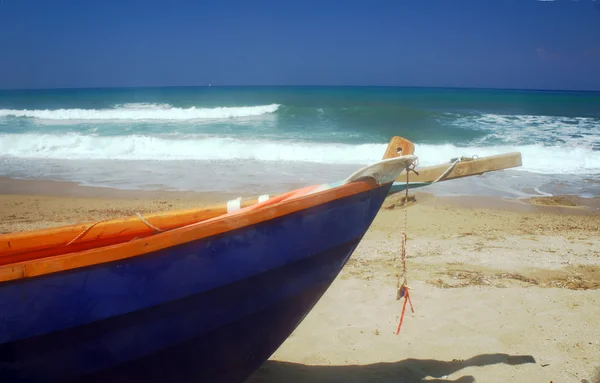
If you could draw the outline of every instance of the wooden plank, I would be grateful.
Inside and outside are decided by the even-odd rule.
[[[517,152],[509,153],[479,158],[462,160],[455,165],[440,181],[448,180],[471,176],[504,169],[522,166],[522,160],[521,153]],[[409,178],[411,182],[433,182],[441,176],[452,167],[453,160],[448,162],[449,163],[420,168],[416,168],[418,175],[411,172]],[[404,171],[396,178],[396,182],[406,182],[406,172]]]
[[[483,174],[487,172],[522,166],[522,162],[521,153],[517,152],[503,154],[485,157],[467,158],[456,158],[460,161],[453,165],[456,159],[451,159],[447,164],[443,164],[421,168],[416,168],[417,174],[412,172],[409,176],[410,182],[416,182],[429,183],[439,179],[441,181]],[[384,155],[383,159],[396,157],[400,155],[399,150],[403,154],[414,154],[414,144],[408,140],[398,136],[394,136],[390,141]],[[396,178],[396,182],[406,182],[406,171],[404,171]]]

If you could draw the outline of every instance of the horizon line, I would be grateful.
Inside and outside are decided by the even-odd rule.
[[[430,89],[450,89],[473,90],[492,90],[515,91],[529,91],[552,92],[575,92],[600,93],[600,89],[595,90],[577,89],[562,89],[540,88],[483,87],[457,86],[427,86],[405,85],[320,85],[316,84],[302,85],[295,84],[283,85],[214,85],[211,84],[207,85],[163,85],[141,86],[110,86],[88,87],[58,87],[54,88],[50,87],[44,88],[0,88],[0,92],[7,91],[39,91],[62,90],[95,90],[118,89],[145,89],[168,88],[236,88],[291,88],[295,87],[300,88],[315,88],[319,87],[324,88],[405,88]]]

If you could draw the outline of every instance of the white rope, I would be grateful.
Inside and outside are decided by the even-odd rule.
[[[241,197],[237,197],[239,198],[227,201],[227,212],[230,213],[237,211],[241,209]]]
[[[153,229],[158,232],[162,232],[165,231],[159,228],[158,228],[150,223],[139,213],[139,212],[135,214],[149,227]]]
[[[471,157],[459,157],[452,160],[454,160],[448,169],[435,180],[432,183],[432,184],[442,180],[444,178],[453,170],[457,163],[464,161],[470,161],[479,158],[479,156],[478,155],[474,155]]]
[[[436,183],[441,180],[449,174],[454,168],[458,162],[462,159],[458,158],[453,162],[447,170],[431,183]]]

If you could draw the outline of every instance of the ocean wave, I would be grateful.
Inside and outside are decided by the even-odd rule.
[[[67,109],[45,110],[22,110],[0,109],[0,117],[24,117],[45,120],[148,120],[172,120],[221,119],[256,116],[277,112],[280,105],[276,104],[255,106],[237,107],[199,108],[194,107],[186,108],[173,107],[167,104],[157,104],[136,103],[119,105],[111,109]]]
[[[452,116],[451,125],[474,129],[484,130],[492,132],[474,143],[483,145],[503,143],[508,145],[541,143],[548,146],[567,144],[585,146],[592,146],[600,144],[600,119],[593,117],[573,117],[559,116],[479,114],[459,117]]]
[[[417,145],[415,153],[419,158],[419,164],[428,166],[443,163],[449,163],[450,159],[461,156],[474,156],[483,157],[514,152],[520,152],[522,156],[522,166],[514,169],[542,174],[568,174],[572,175],[595,174],[600,174],[600,153],[587,146],[547,146],[539,144],[519,145],[479,146],[458,147],[450,144],[444,145]]]
[[[369,162],[383,153],[382,146],[378,144],[352,145],[346,144],[319,144],[262,140],[247,140],[230,138],[192,135],[187,136],[175,135],[149,136],[138,135],[122,136],[97,136],[72,133],[59,135],[43,134],[0,134],[0,153],[9,156],[21,158],[76,159],[162,160],[236,160],[250,159],[266,161],[297,161],[331,163],[358,163]]]
[[[0,134],[0,157],[43,159],[88,160],[199,160],[212,161],[233,160],[294,161],[328,164],[350,164],[363,165],[379,160],[386,149],[387,144],[358,144],[314,143],[230,138],[222,137],[192,135],[188,136],[144,136],[140,135],[120,136],[104,136],[82,135],[73,133],[60,135],[42,134]],[[439,145],[416,143],[416,154],[419,158],[420,167],[448,163],[453,157],[478,155],[480,157],[512,152],[522,152],[523,166],[516,169],[545,174],[600,174],[600,152],[585,147],[545,146],[541,145],[483,146],[459,147],[451,144]]]

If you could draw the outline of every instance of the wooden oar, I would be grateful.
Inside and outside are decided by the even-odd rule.
[[[465,158],[463,157],[452,159],[447,163],[428,167],[416,168],[418,174],[410,174],[410,182],[425,183],[429,183],[436,182],[482,174],[488,172],[522,166],[522,160],[521,153],[516,152],[497,155],[474,158]],[[411,148],[406,142],[413,143],[401,137],[396,136],[391,139],[383,159],[398,156],[395,148]],[[397,176],[396,182],[406,182],[406,171]]]

